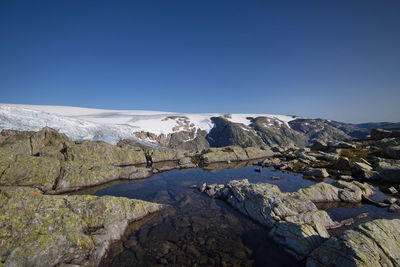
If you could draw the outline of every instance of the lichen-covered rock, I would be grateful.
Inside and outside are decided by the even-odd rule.
[[[205,187],[205,193],[213,197],[217,197],[225,200],[236,209],[265,226],[271,229],[271,235],[274,241],[299,260],[303,259],[329,236],[326,227],[336,225],[325,211],[318,210],[314,203],[309,200],[290,193],[282,193],[276,185],[265,183],[250,184],[246,178],[242,180],[234,180],[225,185],[209,185]]]
[[[87,165],[81,165],[80,163],[72,162],[63,163],[60,176],[55,183],[53,187],[52,193],[57,192],[63,192],[77,190],[81,188],[91,186],[103,184],[110,181],[118,179],[128,179],[126,180],[142,179],[150,176],[151,172],[149,169],[132,166],[120,167],[109,165],[99,165],[95,166]]]
[[[3,171],[0,177],[0,185],[3,186],[30,186],[34,187],[39,188],[43,191],[48,191],[52,189],[56,181],[60,174],[60,163],[57,159],[53,158],[45,157],[38,157],[27,155],[22,154],[15,157],[15,161],[11,161],[7,163],[9,165]]]
[[[306,170],[305,168],[304,174],[308,176],[311,176],[323,178],[329,177],[329,174],[325,168],[307,168]]]
[[[307,223],[299,224],[288,222],[283,222],[274,227],[269,234],[276,243],[280,244],[285,251],[294,256],[297,260],[302,260],[307,257],[310,253],[312,251],[323,243],[329,236],[328,231],[327,233],[326,228],[318,223]]]
[[[101,197],[81,195],[71,196],[57,196],[43,195],[36,189],[24,187],[1,187],[0,192],[0,265],[9,266],[58,266],[66,264],[89,266],[98,266],[111,243],[120,239],[127,227],[129,222],[140,219],[148,214],[161,209],[162,205],[132,199],[113,197]]]
[[[144,151],[115,146],[101,141],[85,141],[78,143],[70,143],[66,146],[65,150],[66,159],[70,161],[82,161],[87,164],[91,163],[95,165],[130,165],[146,163],[146,159]]]
[[[181,159],[185,157],[184,152],[179,150],[169,149],[163,149],[159,150],[154,150],[150,152],[151,157],[153,162],[173,161],[176,161]]]
[[[352,170],[352,174],[355,178],[364,179],[373,179],[373,177],[377,176],[377,172],[373,171],[373,168],[369,165],[363,162],[355,162],[354,161]]]
[[[65,143],[69,141],[66,135],[59,133],[55,130],[51,128],[47,127],[43,127],[40,131],[36,132],[30,136],[30,140],[32,149],[31,154],[35,155],[36,154],[41,154],[42,149],[46,147],[54,147],[56,151],[60,151],[63,147]]]
[[[185,158],[181,158],[178,162],[180,168],[194,168],[198,166],[194,163],[193,164],[192,158],[188,157],[183,157]]]
[[[227,146],[229,147],[214,148],[210,148],[203,153],[200,157],[203,163],[207,164],[216,162],[233,161],[240,161],[245,160],[256,159],[266,157],[273,155],[272,151],[268,149],[263,149],[256,147],[250,147],[244,148],[236,146]]]
[[[379,219],[365,223],[352,230],[348,230],[337,237],[332,237],[325,242],[318,248],[314,250],[308,258],[307,263],[308,267],[330,266],[334,267],[351,266],[383,266],[388,267],[400,265],[400,219],[390,220]]]
[[[303,188],[292,194],[297,195],[300,197],[308,199],[316,203],[321,202],[345,202],[354,203],[361,202],[362,198],[362,195],[369,196],[373,195],[374,191],[372,186],[365,183],[360,183],[356,181],[353,182],[337,181],[331,184],[323,183],[318,183],[310,186],[306,188]]]
[[[372,161],[374,169],[379,172],[380,171],[387,168],[400,168],[400,160],[391,159],[387,159],[376,157],[374,157]]]
[[[133,165],[147,163],[146,152],[153,162],[168,161],[175,161],[185,158],[184,152],[177,150],[142,150],[123,143],[118,146],[99,141],[91,141],[71,142],[65,135],[47,127],[37,132],[30,132],[16,131],[6,132],[2,135],[4,139],[0,145],[0,185],[5,186],[19,185],[24,186],[31,186],[39,189],[44,192],[58,193],[74,190],[84,187],[97,185],[118,179],[131,179],[146,178],[151,174],[151,170],[132,166]],[[195,167],[195,164],[191,164],[187,161],[179,167]]]

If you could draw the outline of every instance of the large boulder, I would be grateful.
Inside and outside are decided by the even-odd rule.
[[[13,266],[98,266],[112,243],[120,239],[131,222],[142,218],[150,213],[160,210],[163,205],[130,199],[106,196],[102,197],[84,195],[64,196],[43,195],[36,189],[24,187],[2,187],[0,191],[0,265]]]
[[[202,153],[200,157],[203,163],[207,164],[215,162],[234,161],[240,161],[245,160],[256,159],[266,157],[273,155],[270,149],[264,149],[256,147],[252,147],[244,148],[236,146],[227,146],[229,147],[215,148],[210,148]]]
[[[53,193],[57,192],[57,193],[77,190],[86,187],[98,185],[119,179],[131,180],[138,179],[142,179],[150,176],[151,172],[149,169],[132,166],[121,167],[109,165],[82,165],[78,163],[71,161],[63,163],[60,177],[55,182],[51,192]]]
[[[376,171],[380,171],[387,168],[400,168],[400,160],[390,159],[381,158],[377,157],[373,157],[372,162],[373,166]]]
[[[15,156],[15,161],[0,164],[0,168],[4,168],[1,176],[0,177],[0,186],[30,186],[38,188],[44,191],[48,191],[52,190],[55,183],[61,173],[61,168],[60,161],[54,158],[48,157],[38,157],[23,154]]]
[[[377,129],[372,129],[370,135],[371,135],[371,139],[379,140],[380,139],[387,138],[400,137],[400,131],[398,130],[388,130],[376,128]]]
[[[339,157],[339,158],[332,167],[333,169],[340,170],[350,170],[351,168],[350,162],[348,158],[346,157]]]
[[[400,219],[390,220],[379,219],[365,223],[352,230],[348,230],[336,237],[332,237],[325,242],[311,253],[307,260],[307,267],[321,267],[330,266],[334,267],[351,266],[386,266],[384,267],[400,266]]]
[[[381,155],[382,157],[394,159],[400,159],[400,146],[389,146],[391,147],[387,147],[382,150]]]
[[[214,126],[210,131],[206,137],[211,147],[239,146],[244,147],[258,146],[263,145],[262,141],[255,131],[249,128],[245,125],[240,123],[236,123],[232,122],[225,118],[221,117],[212,117],[211,120],[213,122]]]
[[[322,202],[343,202],[354,203],[361,202],[363,195],[368,197],[374,195],[374,190],[372,186],[366,183],[362,183],[355,181],[353,182],[337,181],[331,184],[323,183],[318,183],[305,188],[303,188],[292,194],[296,195],[302,198],[308,199],[315,203]]]
[[[329,148],[327,144],[325,142],[318,140],[316,140],[311,147],[311,150],[322,151],[327,150]]]
[[[310,252],[321,244],[329,235],[326,228],[335,225],[334,223],[326,212],[318,209],[312,201],[294,194],[282,193],[276,185],[265,183],[250,184],[245,178],[244,180],[234,180],[225,185],[216,185],[206,186],[205,192],[210,195],[224,199],[232,206],[236,209],[265,226],[271,229],[270,237],[286,251],[291,254],[299,260],[304,259]]]
[[[68,143],[65,148],[65,154],[66,160],[73,161],[78,161],[85,162],[85,164],[102,165],[126,165],[141,164],[146,163],[146,159],[144,151],[115,146],[102,141],[82,141],[84,142],[72,143]]]
[[[370,165],[363,162],[354,162],[353,165],[352,169],[352,173],[353,177],[361,179],[374,179],[376,176],[377,178],[377,172],[373,171],[373,169]]]
[[[379,173],[379,178],[383,181],[393,183],[400,183],[400,168],[384,168],[386,169],[382,169]]]
[[[329,174],[325,168],[308,168],[304,170],[304,175],[308,176],[312,176],[316,177],[323,178],[329,177]]]
[[[179,150],[169,149],[162,149],[158,150],[151,150],[153,151],[149,152],[153,162],[174,161],[176,161],[181,159],[185,157],[184,152]]]

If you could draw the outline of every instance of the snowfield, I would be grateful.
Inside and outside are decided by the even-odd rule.
[[[214,125],[211,121],[211,117],[223,116],[232,122],[241,123],[248,127],[251,121],[246,118],[263,116],[279,120],[286,124],[297,117],[283,115],[261,114],[223,114],[213,113],[207,114],[203,113],[195,114],[191,114],[155,111],[131,110],[112,110],[59,106],[20,105],[16,104],[0,104],[0,129],[31,130],[36,131],[45,126],[49,126],[65,134],[73,140],[89,139],[87,140],[102,140],[113,144],[117,143],[120,139],[128,138],[147,143],[146,140],[140,140],[132,135],[132,133],[143,131],[153,133],[157,135],[163,134],[167,134],[184,130],[193,130],[200,129],[209,132]]]

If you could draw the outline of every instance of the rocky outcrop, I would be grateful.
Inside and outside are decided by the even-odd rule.
[[[332,266],[332,267],[351,266],[383,266],[388,267],[400,265],[400,220],[385,220],[381,219],[365,223],[352,230],[348,230],[336,237],[332,237],[322,244],[321,246],[314,250],[307,260],[307,267]]]
[[[57,196],[43,195],[36,189],[25,187],[0,187],[0,265],[9,266],[65,266],[69,265],[94,266],[98,265],[112,243],[120,239],[129,223],[142,218],[148,214],[162,209],[162,205],[143,201],[116,197],[100,197],[83,195],[67,196]]]
[[[322,168],[308,168],[304,170],[304,175],[309,176],[317,177],[320,178],[324,178],[329,177],[329,174],[326,169]]]
[[[370,138],[372,139],[381,140],[379,139],[389,138],[400,137],[400,130],[391,130],[375,128],[371,130]]]
[[[304,258],[329,236],[325,226],[332,226],[334,223],[325,211],[319,211],[311,201],[282,193],[277,186],[268,183],[250,184],[246,179],[230,181],[226,186],[220,185],[210,186],[206,188],[206,193],[224,199],[236,209],[265,226],[271,229],[271,235],[272,239],[284,248],[288,252],[300,260]]]
[[[210,148],[200,155],[200,159],[203,164],[207,164],[216,162],[239,161],[262,158],[274,155],[270,149],[266,148],[262,148],[252,147],[243,148],[238,146],[228,146],[230,147],[214,148]]]
[[[167,134],[163,134],[157,135],[153,133],[147,132],[135,132],[134,135],[142,140],[149,141],[162,147],[167,148],[189,151],[200,151],[206,149],[210,146],[206,138],[207,132],[203,130],[190,127],[190,123],[187,127],[182,130]]]
[[[373,194],[373,188],[367,184],[339,182],[332,184],[320,183],[293,193],[282,193],[277,186],[267,183],[250,184],[246,178],[242,180],[234,180],[225,185],[203,185],[200,190],[212,197],[223,199],[240,212],[271,229],[270,234],[271,238],[286,251],[291,254],[299,260],[301,260],[308,256],[311,252],[325,241],[329,236],[327,229],[336,227],[339,223],[333,221],[325,211],[320,210],[315,206],[314,202],[360,202],[363,194],[368,196]]]
[[[0,145],[0,186],[28,186],[37,188],[44,192],[51,193],[57,193],[75,190],[85,187],[97,185],[118,179],[139,179],[148,177],[152,173],[151,169],[133,166],[147,163],[149,156],[152,163],[167,161],[178,161],[186,157],[182,151],[169,149],[157,150],[148,148],[144,150],[127,142],[122,142],[116,146],[100,141],[92,141],[72,142],[64,135],[50,128],[46,127],[37,132],[27,132],[11,131],[3,133],[4,139]],[[190,163],[184,162],[182,167],[188,167]]]
[[[236,146],[246,147],[259,146],[263,144],[261,139],[254,130],[240,123],[235,123],[228,120],[222,117],[212,117],[211,120],[214,124],[214,127],[210,131],[206,137],[211,147],[215,147]]]
[[[400,159],[400,146],[388,146],[390,147],[386,147],[382,150],[381,155],[386,158],[396,159]]]
[[[340,181],[336,181],[332,184],[322,183],[317,183],[309,187],[298,190],[298,192],[292,194],[300,197],[308,199],[315,203],[322,202],[337,202],[358,203],[362,201],[362,196],[366,196],[368,197],[374,194],[373,186],[366,183],[361,183],[356,181],[350,182]]]
[[[295,119],[297,120],[290,121],[289,124],[292,129],[301,133],[305,136],[309,144],[317,140],[322,141],[326,143],[334,141],[338,141],[349,140],[355,138],[362,138],[368,135],[369,130],[363,129],[353,124],[349,124],[332,121],[328,120],[320,119]]]
[[[279,145],[277,146],[294,147],[292,146],[304,147],[307,143],[305,136],[298,132],[292,129],[285,123],[279,120],[274,118],[264,117],[257,117],[251,120],[250,127],[254,129],[261,138],[264,144],[268,146]]]

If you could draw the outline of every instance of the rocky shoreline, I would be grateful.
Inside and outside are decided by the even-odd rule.
[[[100,185],[113,181],[143,179],[155,173],[172,169],[194,168],[214,163],[218,164],[260,159],[258,172],[262,172],[262,167],[273,167],[278,170],[304,173],[305,177],[319,181],[329,176],[338,179],[333,184],[319,183],[292,193],[282,193],[277,186],[269,184],[251,184],[246,180],[236,180],[224,185],[203,185],[200,189],[210,196],[224,200],[242,213],[270,229],[271,238],[285,250],[299,260],[306,261],[308,266],[323,266],[328,263],[341,267],[343,262],[362,266],[377,258],[362,258],[361,252],[352,247],[356,243],[353,239],[370,237],[370,243],[378,243],[379,236],[371,237],[379,225],[391,226],[388,232],[376,233],[389,236],[377,247],[370,246],[371,253],[385,259],[385,266],[399,265],[398,248],[386,252],[385,247],[395,245],[400,247],[395,238],[399,236],[400,220],[381,220],[369,222],[359,226],[356,230],[347,230],[339,236],[331,237],[327,231],[350,222],[334,222],[325,211],[317,209],[316,202],[330,202],[357,203],[364,201],[372,202],[373,188],[369,183],[385,183],[386,189],[394,196],[383,203],[374,203],[394,212],[400,211],[400,202],[395,198],[399,188],[400,157],[399,152],[400,140],[397,131],[374,130],[368,139],[326,144],[317,140],[311,148],[281,147],[243,147],[233,146],[207,149],[196,153],[170,149],[158,150],[138,144],[130,140],[123,140],[115,146],[101,141],[71,141],[64,135],[50,128],[46,127],[37,132],[3,130],[0,135],[0,210],[0,232],[1,236],[0,265],[11,266],[44,264],[49,266],[71,264],[89,266],[98,266],[111,244],[121,238],[129,223],[161,209],[162,205],[138,200],[116,197],[96,197],[88,195],[77,196],[60,194]],[[341,251],[335,259],[326,257],[334,248]]]
[[[323,142],[317,142],[309,149],[305,148],[301,149],[276,147],[272,149],[276,151],[273,157],[258,163],[262,167],[273,167],[278,170],[301,172],[307,177],[321,181],[328,176],[333,176],[338,180],[330,184],[320,182],[292,193],[282,193],[277,186],[267,183],[250,184],[247,180],[234,180],[226,184],[220,184],[202,185],[199,190],[214,198],[222,199],[242,213],[270,229],[270,237],[286,251],[300,261],[306,261],[308,266],[398,266],[400,262],[400,219],[389,220],[379,219],[359,225],[356,229],[347,230],[337,237],[331,237],[327,231],[332,228],[337,228],[353,221],[334,222],[326,212],[317,208],[314,203],[346,202],[351,203],[360,203],[364,201],[383,207],[389,207],[388,212],[399,212],[400,201],[394,197],[386,199],[384,204],[370,199],[374,192],[373,186],[365,182],[391,182],[387,189],[393,196],[397,196],[400,182],[399,168],[400,158],[399,149],[400,141],[398,132],[378,129],[372,131],[370,138],[349,142],[341,142],[333,144],[327,144]],[[261,173],[263,169],[255,169]]]
[[[9,130],[3,130],[0,135],[0,215],[0,233],[1,237],[0,266],[40,265],[53,266],[71,265],[98,266],[111,244],[121,238],[129,224],[163,208],[163,205],[144,201],[117,197],[98,197],[87,195],[59,195],[59,194],[91,187],[122,179],[130,180],[143,179],[157,172],[180,168],[193,168],[204,163],[205,157],[210,162],[245,160],[264,157],[268,151],[255,148],[246,149],[235,147],[204,151],[204,156],[171,149],[158,150],[139,146],[135,143],[123,141],[116,146],[103,142],[88,141],[72,142],[64,135],[50,128],[46,127],[37,132],[28,132]]]

